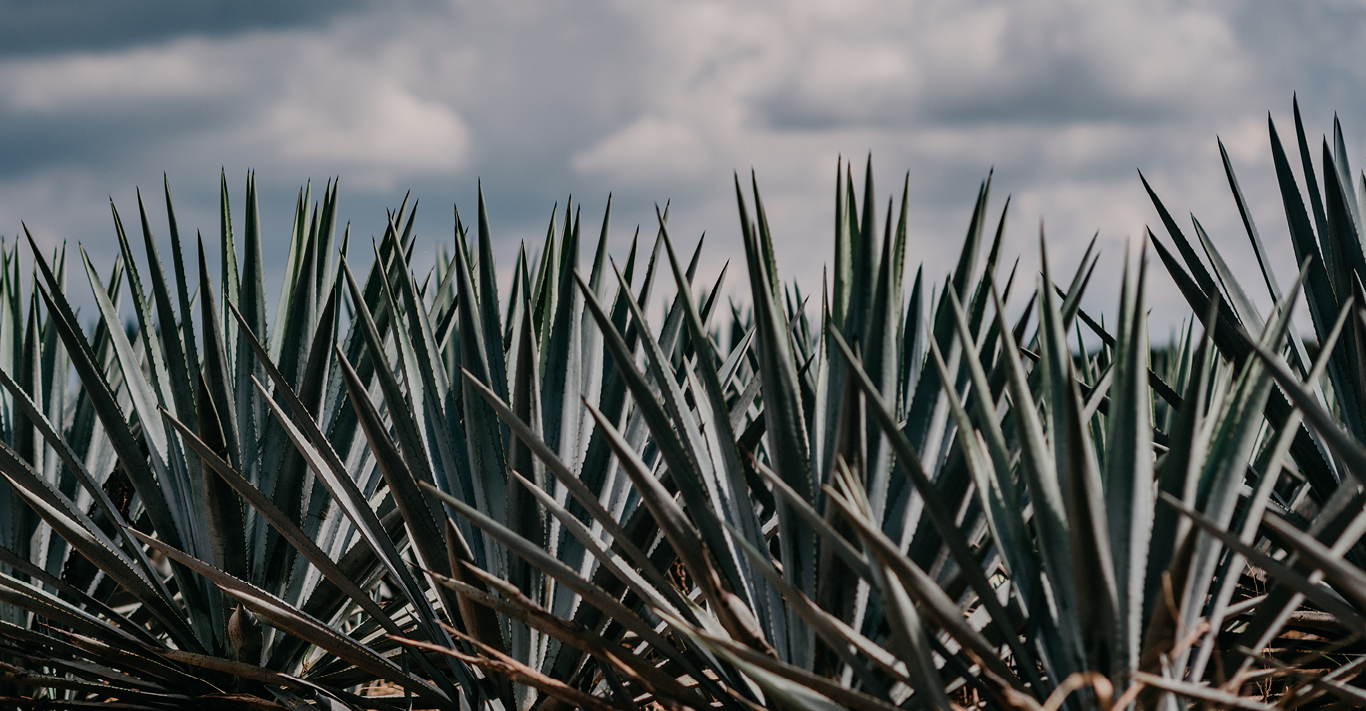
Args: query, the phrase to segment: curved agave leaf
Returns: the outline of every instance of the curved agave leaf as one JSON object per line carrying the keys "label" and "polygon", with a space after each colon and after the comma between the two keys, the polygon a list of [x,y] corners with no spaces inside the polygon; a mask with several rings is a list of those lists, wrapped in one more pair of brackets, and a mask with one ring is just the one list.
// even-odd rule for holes
{"label": "curved agave leaf", "polygon": [[134,530],[133,535],[143,542],[211,580],[228,595],[238,600],[275,625],[291,634],[299,636],[378,676],[398,683],[426,700],[439,704],[442,708],[452,708],[451,700],[442,692],[428,682],[411,676],[363,643],[336,631],[327,625],[300,612],[287,603],[248,583],[230,576],[159,541]]}

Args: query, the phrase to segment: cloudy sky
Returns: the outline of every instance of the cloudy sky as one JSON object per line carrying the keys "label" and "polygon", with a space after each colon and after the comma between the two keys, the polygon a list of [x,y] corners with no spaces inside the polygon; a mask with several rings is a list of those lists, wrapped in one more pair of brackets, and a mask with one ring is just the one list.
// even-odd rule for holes
{"label": "cloudy sky", "polygon": [[[836,156],[873,157],[881,202],[910,174],[912,261],[924,261],[929,279],[943,281],[966,226],[978,182],[995,167],[994,206],[1013,194],[1006,252],[1036,274],[1038,225],[1044,220],[1057,270],[1070,272],[1090,236],[1099,230],[1103,271],[1115,272],[1126,241],[1158,221],[1137,180],[1140,168],[1178,216],[1194,211],[1249,284],[1261,283],[1220,167],[1215,137],[1223,137],[1285,284],[1294,273],[1268,152],[1266,113],[1289,131],[1291,94],[1297,92],[1312,136],[1327,131],[1339,111],[1356,169],[1366,146],[1366,13],[1361,2],[981,2],[810,0],[783,2],[436,2],[97,2],[0,0],[0,234],[13,237],[24,220],[45,245],[81,241],[98,260],[114,255],[109,196],[131,220],[137,186],[154,195],[168,173],[183,230],[215,236],[219,168],[225,169],[239,210],[246,170],[257,170],[268,256],[283,257],[295,192],[303,182],[341,175],[341,212],[359,239],[376,235],[407,189],[419,198],[420,256],[451,237],[453,203],[472,213],[477,179],[484,181],[502,268],[509,269],[519,241],[540,238],[555,201],[583,200],[585,224],[596,228],[609,191],[614,195],[613,251],[622,255],[637,224],[652,234],[654,203],[671,200],[674,235],[689,242],[708,233],[707,280],[730,258],[741,257],[731,175],[756,170],[776,235],[782,274],[816,287],[829,252]],[[1155,338],[1188,313],[1163,276],[1153,292]],[[1114,278],[1097,280],[1088,306],[1111,312],[1118,287]],[[164,210],[157,203],[152,216],[164,239]]]}

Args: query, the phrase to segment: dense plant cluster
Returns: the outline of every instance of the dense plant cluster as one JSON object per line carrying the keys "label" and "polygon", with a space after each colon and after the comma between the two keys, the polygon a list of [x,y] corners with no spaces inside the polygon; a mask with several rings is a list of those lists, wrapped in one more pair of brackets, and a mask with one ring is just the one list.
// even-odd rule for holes
{"label": "dense plant cluster", "polygon": [[[283,286],[268,315],[254,179],[236,225],[223,179],[218,274],[208,270],[204,242],[183,239],[166,187],[169,271],[141,197],[133,236],[113,211],[120,258],[104,269],[82,252],[45,254],[30,236],[0,254],[0,707],[465,709],[924,709],[1329,708],[1361,706],[1366,602],[1366,304],[1362,242],[1366,179],[1355,188],[1339,126],[1315,163],[1296,107],[1296,162],[1270,126],[1272,154],[1300,272],[1282,288],[1225,154],[1228,180],[1262,274],[1241,284],[1197,220],[1189,236],[1145,182],[1166,234],[1149,233],[1122,275],[1116,322],[1108,329],[1079,307],[1097,261],[1089,249],[1074,273],[1056,281],[1045,250],[1038,279],[1000,268],[1007,208],[992,209],[989,178],[981,185],[956,267],[937,289],[908,274],[907,187],[881,211],[870,162],[860,190],[849,167],[836,168],[833,261],[816,303],[781,278],[758,184],[736,187],[747,291],[743,307],[720,302],[729,269],[707,282],[697,275],[702,245],[684,254],[660,212],[655,239],[635,239],[621,264],[608,257],[610,199],[595,240],[568,202],[537,250],[520,250],[504,295],[482,192],[472,227],[456,216],[453,241],[424,275],[412,263],[416,206],[400,205],[365,255],[337,225],[338,186],[298,195]],[[1198,317],[1164,350],[1150,347],[1146,297],[1151,251]],[[79,315],[66,297],[70,280],[89,281],[98,313]],[[1315,333],[1298,333],[1290,315],[1304,297]],[[1248,293],[1264,287],[1274,308],[1261,314]]]}

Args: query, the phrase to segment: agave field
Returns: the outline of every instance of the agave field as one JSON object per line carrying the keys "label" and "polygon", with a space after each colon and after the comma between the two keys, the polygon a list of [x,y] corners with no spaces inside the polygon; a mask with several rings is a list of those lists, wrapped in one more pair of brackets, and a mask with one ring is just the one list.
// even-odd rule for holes
{"label": "agave field", "polygon": [[[494,235],[482,200],[428,266],[413,264],[415,205],[389,212],[380,239],[363,248],[337,227],[338,187],[298,195],[284,282],[269,314],[254,179],[236,204],[224,179],[216,244],[179,227],[167,186],[164,225],[138,201],[136,225],[112,214],[120,255],[111,268],[65,247],[49,254],[27,233],[0,255],[0,708],[613,710],[1358,708],[1366,705],[1366,258],[1362,244],[1366,174],[1352,175],[1339,126],[1314,152],[1296,110],[1292,142],[1269,126],[1274,167],[1284,210],[1299,272],[1275,274],[1226,154],[1223,165],[1246,232],[1221,236],[1221,246],[1255,253],[1261,273],[1234,274],[1198,221],[1180,224],[1145,180],[1161,226],[1133,245],[1121,282],[1109,327],[1079,308],[1097,261],[1093,249],[1064,274],[1044,251],[1039,276],[1000,263],[1008,210],[981,184],[954,273],[930,288],[907,232],[907,181],[883,209],[871,172],[837,167],[829,277],[810,295],[781,277],[758,183],[735,183],[744,265],[698,275],[700,250],[668,233],[667,208],[624,258],[609,258],[610,200],[598,226],[572,203],[553,213],[544,243],[519,251],[510,278],[494,264]],[[1156,269],[1169,275],[1190,305],[1189,326],[1162,349],[1149,344],[1147,290]],[[77,314],[67,294],[89,283],[96,309]],[[1303,298],[1313,333],[1290,318]]]}

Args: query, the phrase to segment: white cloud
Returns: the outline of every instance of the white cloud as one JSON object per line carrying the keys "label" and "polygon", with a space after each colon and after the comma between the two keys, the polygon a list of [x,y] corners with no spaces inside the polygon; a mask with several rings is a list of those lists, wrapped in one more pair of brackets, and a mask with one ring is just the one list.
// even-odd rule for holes
{"label": "white cloud", "polygon": [[0,90],[8,109],[42,114],[96,110],[109,104],[164,99],[207,98],[230,90],[237,83],[231,63],[197,61],[214,47],[191,39],[162,48],[141,48],[110,54],[79,54],[39,60],[9,60],[0,74]]}
{"label": "white cloud", "polygon": [[284,165],[322,166],[335,172],[347,172],[358,185],[391,189],[401,174],[413,171],[457,171],[464,165],[468,149],[468,130],[458,114],[446,105],[421,98],[401,88],[376,82],[342,98],[286,94],[265,108],[259,126],[247,132],[258,145],[273,152]]}
{"label": "white cloud", "polygon": [[680,122],[671,122],[651,116],[645,117],[621,130],[574,157],[573,165],[578,171],[604,173],[616,179],[644,179],[691,178],[713,164],[710,148],[688,125]]}

